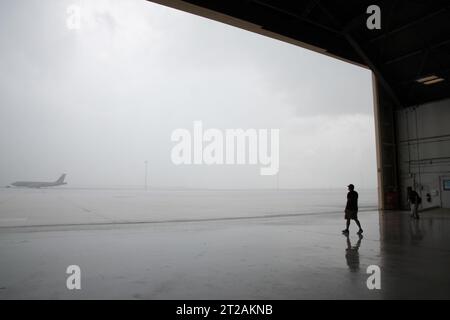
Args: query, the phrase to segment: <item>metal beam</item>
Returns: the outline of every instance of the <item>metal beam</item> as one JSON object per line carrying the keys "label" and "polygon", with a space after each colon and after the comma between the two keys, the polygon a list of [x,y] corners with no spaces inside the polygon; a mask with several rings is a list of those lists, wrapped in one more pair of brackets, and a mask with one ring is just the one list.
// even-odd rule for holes
{"label": "metal beam", "polygon": [[349,43],[358,54],[374,73],[377,79],[381,84],[388,94],[392,99],[398,108],[402,108],[404,107],[402,103],[393,89],[382,73],[378,68],[371,60],[356,41],[347,33],[345,37]]}
{"label": "metal beam", "polygon": [[343,35],[347,41],[350,45],[360,57],[369,67],[375,75],[377,79],[386,91],[393,101],[397,108],[403,108],[403,104],[390,84],[384,76],[382,72],[372,60],[365,52],[362,48],[350,33],[343,27],[341,22],[339,22],[329,10],[321,4],[320,7],[323,12],[329,17],[336,26],[340,27]]}
{"label": "metal beam", "polygon": [[367,13],[363,13],[351,19],[343,28],[344,32],[349,32],[355,28],[356,27],[361,25],[362,24],[364,25],[366,21],[367,17]]}
{"label": "metal beam", "polygon": [[415,50],[402,55],[388,60],[383,63],[384,65],[388,65],[405,59],[425,52],[434,50],[440,47],[450,43],[450,39],[445,39],[447,40],[444,40],[426,47],[418,49]]}
{"label": "metal beam", "polygon": [[261,0],[252,0],[252,2],[271,9],[273,10],[295,18],[300,21],[306,22],[317,27],[328,31],[335,34],[341,35],[340,31],[328,26],[321,24],[302,16],[301,14],[297,14],[284,9],[278,7]]}
{"label": "metal beam", "polygon": [[375,37],[367,41],[367,44],[371,44],[377,41],[391,36],[397,33],[407,29],[413,26],[424,22],[440,14],[444,13],[450,9],[450,5],[443,8],[421,17],[415,20],[396,28],[390,31]]}
{"label": "metal beam", "polygon": [[307,18],[312,11],[321,0],[311,0],[307,5],[301,14],[302,19],[303,18]]}

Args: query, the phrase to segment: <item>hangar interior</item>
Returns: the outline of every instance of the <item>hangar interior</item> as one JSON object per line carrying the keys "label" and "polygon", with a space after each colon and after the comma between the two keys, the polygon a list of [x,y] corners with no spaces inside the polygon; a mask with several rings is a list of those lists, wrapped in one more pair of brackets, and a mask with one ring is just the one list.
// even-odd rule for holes
{"label": "hangar interior", "polygon": [[[345,1],[323,0],[286,1],[262,0],[235,0],[219,1],[197,0],[152,0],[150,1],[195,14],[296,45],[370,69],[373,73],[373,79],[376,132],[379,200],[380,209],[390,210],[407,209],[406,188],[412,185],[422,198],[422,209],[437,208],[450,208],[450,87],[450,0],[424,1],[381,1],[353,0]],[[367,9],[374,4],[379,7],[380,28],[368,28],[367,21],[376,12]]]}
{"label": "hangar interior", "polygon": [[[254,211],[259,215],[246,215],[254,207],[255,199],[270,198],[270,193],[260,193],[249,201],[235,201],[242,191],[208,191],[207,203],[203,193],[196,190],[175,191],[178,197],[157,190],[52,189],[18,190],[10,187],[2,190],[0,228],[0,299],[252,299],[450,299],[450,210],[439,208],[422,213],[420,219],[411,219],[406,212],[390,211],[407,207],[405,192],[407,186],[414,186],[421,195],[423,209],[438,207],[449,208],[450,182],[450,23],[450,0],[377,0],[302,0],[294,1],[270,0],[151,0],[157,3],[205,17],[295,45],[372,70],[379,195],[381,211],[373,205],[360,212],[365,235],[357,234],[353,223],[348,234],[340,233],[345,223],[341,208],[334,212],[282,211],[279,206],[286,204],[285,192],[276,192],[272,213],[267,214],[265,202]],[[369,5],[378,5],[381,11],[381,29],[369,30],[366,25]],[[67,267],[76,265],[82,270],[81,290],[71,290],[66,281],[72,278]],[[369,268],[375,266],[382,272],[378,288],[368,287]],[[295,208],[305,205],[295,194]]]}

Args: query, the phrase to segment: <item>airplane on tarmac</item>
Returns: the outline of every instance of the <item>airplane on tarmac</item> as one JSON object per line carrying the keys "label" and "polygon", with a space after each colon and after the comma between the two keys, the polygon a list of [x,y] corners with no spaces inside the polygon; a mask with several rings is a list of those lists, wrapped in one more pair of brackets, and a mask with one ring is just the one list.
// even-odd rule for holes
{"label": "airplane on tarmac", "polygon": [[64,181],[66,174],[62,174],[56,181],[52,182],[46,182],[26,181],[18,181],[11,184],[12,186],[19,187],[37,188],[46,187],[50,187],[68,184]]}

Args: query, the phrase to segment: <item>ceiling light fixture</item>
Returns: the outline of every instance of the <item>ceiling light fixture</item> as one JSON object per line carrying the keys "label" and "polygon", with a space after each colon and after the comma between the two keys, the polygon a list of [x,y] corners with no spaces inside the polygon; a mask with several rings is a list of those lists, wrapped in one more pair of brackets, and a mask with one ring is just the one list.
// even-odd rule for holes
{"label": "ceiling light fixture", "polygon": [[423,83],[437,79],[439,78],[435,75],[430,75],[432,76],[427,76],[416,80],[416,82]]}
{"label": "ceiling light fixture", "polygon": [[424,82],[423,84],[426,85],[430,85],[438,83],[444,81],[444,79],[442,78],[438,78],[436,79]]}

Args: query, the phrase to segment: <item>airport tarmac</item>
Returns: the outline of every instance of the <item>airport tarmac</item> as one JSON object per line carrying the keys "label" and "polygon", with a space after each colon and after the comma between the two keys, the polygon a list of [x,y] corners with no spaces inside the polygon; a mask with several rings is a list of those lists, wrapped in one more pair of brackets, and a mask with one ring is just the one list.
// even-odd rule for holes
{"label": "airport tarmac", "polygon": [[[364,237],[358,243],[357,228],[353,223],[349,239],[340,233],[344,226],[343,213],[332,206],[334,196],[328,196],[328,202],[320,207],[314,204],[295,214],[295,194],[270,196],[255,190],[254,199],[262,197],[267,199],[265,208],[258,208],[248,203],[249,195],[240,199],[233,193],[236,203],[228,205],[239,208],[232,214],[220,214],[220,210],[227,210],[228,197],[213,192],[213,200],[202,202],[191,193],[181,194],[182,200],[169,202],[170,211],[166,209],[170,195],[150,195],[160,199],[160,212],[144,216],[143,210],[152,202],[157,209],[157,202],[148,200],[146,195],[131,196],[134,192],[113,191],[103,192],[33,190],[19,191],[7,190],[0,199],[0,299],[317,299],[375,299],[450,298],[450,212],[443,210],[424,212],[420,221],[411,220],[406,212],[379,212],[368,205],[359,215],[364,228]],[[81,290],[68,290],[66,286],[66,267],[77,264],[81,270]],[[381,268],[381,289],[369,290],[366,283],[369,276],[367,268],[374,265]],[[191,216],[185,215],[195,209],[196,203],[199,211]],[[128,208],[127,219],[118,214]],[[23,211],[18,203],[35,210]],[[104,213],[112,206],[110,215]],[[278,205],[280,212],[272,212]]]}

